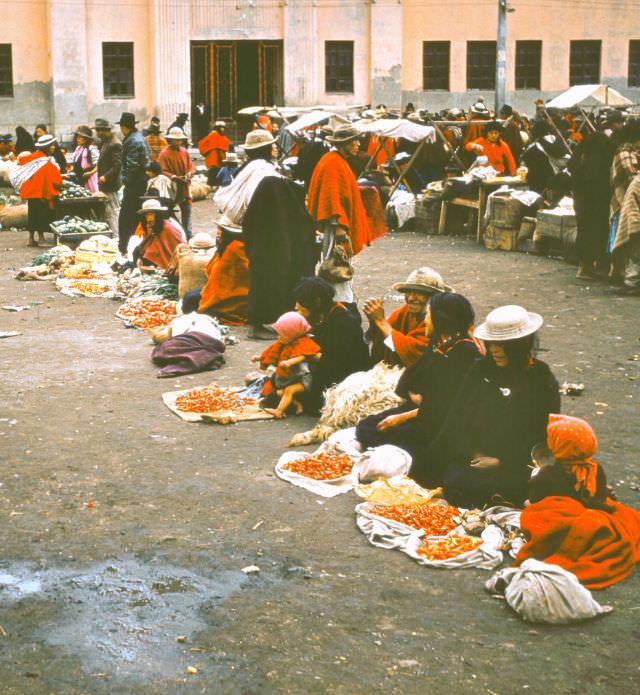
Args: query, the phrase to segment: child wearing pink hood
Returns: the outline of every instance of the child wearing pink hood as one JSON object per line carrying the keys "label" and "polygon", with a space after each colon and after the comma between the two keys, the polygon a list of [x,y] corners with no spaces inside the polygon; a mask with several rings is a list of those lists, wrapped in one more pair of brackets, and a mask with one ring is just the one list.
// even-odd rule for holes
{"label": "child wearing pink hood", "polygon": [[321,359],[320,346],[306,334],[311,330],[311,324],[300,314],[292,310],[282,315],[272,326],[279,336],[277,341],[266,348],[261,355],[253,358],[254,361],[259,361],[261,370],[266,370],[270,367],[276,367],[272,379],[266,382],[262,395],[266,396],[274,392],[282,398],[276,408],[264,407],[264,410],[279,418],[285,417],[288,408],[294,404],[297,414],[302,413],[302,406],[296,399],[296,395],[310,389],[312,377],[309,361]]}

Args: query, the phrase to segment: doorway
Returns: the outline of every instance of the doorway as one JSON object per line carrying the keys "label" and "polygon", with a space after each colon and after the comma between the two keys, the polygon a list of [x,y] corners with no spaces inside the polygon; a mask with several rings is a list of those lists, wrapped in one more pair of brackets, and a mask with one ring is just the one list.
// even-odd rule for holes
{"label": "doorway", "polygon": [[246,41],[215,41],[191,43],[191,65],[192,109],[200,102],[204,103],[210,115],[210,120],[222,119],[235,121],[238,110],[250,106],[264,106],[283,105],[283,41],[262,41],[248,40]]}

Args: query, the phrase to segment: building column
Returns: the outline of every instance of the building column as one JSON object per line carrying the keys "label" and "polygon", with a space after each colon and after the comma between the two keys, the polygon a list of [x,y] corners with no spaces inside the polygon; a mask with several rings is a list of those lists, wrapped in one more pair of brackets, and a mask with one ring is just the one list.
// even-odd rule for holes
{"label": "building column", "polygon": [[317,55],[317,9],[315,0],[287,0],[284,7],[284,45],[283,50],[284,72],[284,93],[285,105],[305,106],[317,103],[317,96],[320,92]]}
{"label": "building column", "polygon": [[371,81],[371,102],[373,106],[383,103],[390,107],[402,107],[402,68],[403,46],[403,7],[402,0],[371,0],[370,13],[370,49]]}
{"label": "building column", "polygon": [[66,0],[48,0],[48,17],[51,76],[51,131],[65,139],[69,139],[76,126],[88,123],[88,91],[86,13],[86,3],[70,3]]}
{"label": "building column", "polygon": [[154,110],[164,127],[168,126],[179,112],[191,113],[190,54],[190,0],[151,0],[150,34],[152,42],[152,57]]}

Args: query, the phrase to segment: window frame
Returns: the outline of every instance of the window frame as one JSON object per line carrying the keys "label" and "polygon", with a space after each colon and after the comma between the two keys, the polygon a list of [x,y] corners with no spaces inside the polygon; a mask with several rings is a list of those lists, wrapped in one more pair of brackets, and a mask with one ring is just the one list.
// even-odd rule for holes
{"label": "window frame", "polygon": [[[497,41],[493,40],[468,40],[466,50],[466,90],[495,90],[496,86]],[[478,64],[471,64],[472,49],[480,49],[483,48],[493,48],[493,61],[491,66],[484,67]],[[473,84],[472,83],[479,75],[482,79]],[[484,58],[480,52],[477,56]]]}
{"label": "window frame", "polygon": [[[584,39],[570,40],[569,73],[569,86],[576,86],[590,84],[600,84],[602,68],[602,40]],[[597,74],[592,79],[591,75],[585,77],[587,62],[583,59],[588,46],[597,47],[598,51],[597,58]],[[583,60],[580,69],[580,76],[577,75],[578,71],[576,63],[577,56],[574,55],[574,50],[577,52],[579,48],[582,48],[582,56]]]}
{"label": "window frame", "polygon": [[[13,43],[0,43],[0,99],[9,99],[14,98],[13,65]],[[6,56],[1,55],[6,48]],[[6,57],[6,64],[2,63]],[[6,88],[6,92],[2,90]]]}
{"label": "window frame", "polygon": [[[450,91],[451,57],[451,41],[439,41],[423,41],[422,61],[423,83],[423,91]],[[439,56],[439,51],[435,50],[431,57],[432,62],[432,66],[428,66],[428,58],[427,54],[429,49],[445,49]],[[430,72],[436,73],[436,77],[431,79],[435,82],[441,81],[442,86],[438,85],[435,86],[428,84]],[[447,55],[444,60],[440,61],[445,54]],[[444,74],[438,75],[439,70]]]}
{"label": "window frame", "polygon": [[[542,40],[537,40],[516,40],[515,45],[515,59],[514,63],[515,67],[515,90],[535,90],[539,91],[541,87],[542,61]],[[535,70],[537,74],[533,78],[526,73]],[[531,54],[527,55],[527,49],[536,49]],[[533,55],[536,60],[530,60]]]}
{"label": "window frame", "polygon": [[631,88],[640,88],[640,39],[630,39],[629,42],[628,67],[627,86]]}
{"label": "window frame", "polygon": [[[325,40],[324,45],[325,73],[325,93],[330,94],[355,94],[354,62],[355,42],[352,40],[341,41],[331,40]],[[349,66],[340,66],[339,61],[341,49],[344,55],[350,54],[350,75],[345,74],[349,71]],[[340,83],[347,81],[346,88],[340,88]],[[333,54],[333,61],[328,60],[331,54]],[[341,67],[344,74],[339,74]],[[336,74],[330,75],[332,69]]]}
{"label": "window frame", "polygon": [[[135,99],[135,49],[134,42],[130,41],[126,42],[102,42],[102,61],[103,95],[105,99]],[[123,51],[119,56],[114,50],[117,47],[121,48],[127,47],[130,51],[130,55],[125,55]],[[130,87],[130,89],[114,92],[112,91],[113,87],[109,85],[114,85],[118,88],[123,86]],[[126,79],[122,79],[124,70],[130,73]],[[124,62],[130,60],[130,65],[123,65]],[[106,64],[113,61],[121,64]],[[117,79],[114,79],[114,73],[118,72]],[[109,53],[110,48],[113,52]]]}

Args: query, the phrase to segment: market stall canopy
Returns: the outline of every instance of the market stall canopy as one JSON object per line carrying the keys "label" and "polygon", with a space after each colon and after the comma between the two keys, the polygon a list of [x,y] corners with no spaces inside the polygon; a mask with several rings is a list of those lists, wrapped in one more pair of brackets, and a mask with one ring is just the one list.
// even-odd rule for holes
{"label": "market stall canopy", "polygon": [[293,133],[301,131],[319,124],[335,115],[334,112],[328,111],[314,110],[307,113],[302,114],[299,118],[286,126],[289,131]]}
{"label": "market stall canopy", "polygon": [[373,121],[362,121],[352,124],[359,132],[392,138],[403,138],[412,142],[420,142],[425,141],[431,143],[436,142],[436,129],[432,126],[427,126],[412,122],[405,119],[393,119],[383,118]]}
{"label": "market stall canopy", "polygon": [[607,85],[576,85],[546,103],[546,108],[558,108],[563,109],[572,108],[580,106],[584,107],[607,106],[619,108],[631,106],[632,102],[617,91]]}

